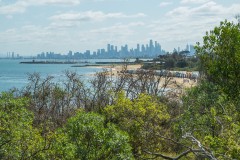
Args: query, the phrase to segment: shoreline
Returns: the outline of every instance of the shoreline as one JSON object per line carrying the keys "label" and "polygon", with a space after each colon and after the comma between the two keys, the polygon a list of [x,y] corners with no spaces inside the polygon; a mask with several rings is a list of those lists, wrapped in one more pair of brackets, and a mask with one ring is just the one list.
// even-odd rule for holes
{"label": "shoreline", "polygon": [[[193,87],[197,85],[197,81],[192,79],[186,78],[174,77],[170,77],[171,79],[168,85],[169,85],[169,88],[174,88],[178,86],[178,87],[185,88],[189,88]],[[114,76],[116,76],[122,71],[123,67],[123,65],[91,65],[87,66],[82,66],[85,67],[96,68],[107,69],[109,73],[110,73]],[[136,70],[141,69],[141,64],[134,64],[130,65],[127,65],[127,70]]]}

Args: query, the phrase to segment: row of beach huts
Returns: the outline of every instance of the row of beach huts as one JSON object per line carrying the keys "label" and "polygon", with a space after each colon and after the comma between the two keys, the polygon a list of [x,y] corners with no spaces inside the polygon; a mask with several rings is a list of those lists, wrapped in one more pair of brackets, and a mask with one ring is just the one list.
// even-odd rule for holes
{"label": "row of beach huts", "polygon": [[[155,70],[154,74],[158,76],[164,76],[175,77],[182,78],[197,79],[199,76],[199,72],[197,71],[190,72],[186,71],[176,71],[160,70]],[[148,72],[148,70],[144,70],[140,69],[142,70],[127,70],[126,72],[130,74],[136,74],[142,72]]]}

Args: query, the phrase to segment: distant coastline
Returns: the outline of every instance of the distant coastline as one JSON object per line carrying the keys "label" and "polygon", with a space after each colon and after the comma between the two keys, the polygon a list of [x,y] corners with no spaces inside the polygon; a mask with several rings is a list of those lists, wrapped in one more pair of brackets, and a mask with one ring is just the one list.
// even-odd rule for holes
{"label": "distant coastline", "polygon": [[66,61],[37,61],[33,60],[31,61],[23,61],[19,63],[22,64],[70,64],[85,63],[89,63],[87,62],[80,62]]}
{"label": "distant coastline", "polygon": [[[110,65],[108,66],[115,65],[125,65],[123,64],[133,65],[137,63],[135,62],[97,62],[91,63],[87,61],[81,61],[83,62],[75,61],[38,61],[34,60],[30,61],[21,61],[20,64],[76,64],[70,67],[80,67],[95,66]],[[84,65],[77,65],[79,64],[86,64]]]}

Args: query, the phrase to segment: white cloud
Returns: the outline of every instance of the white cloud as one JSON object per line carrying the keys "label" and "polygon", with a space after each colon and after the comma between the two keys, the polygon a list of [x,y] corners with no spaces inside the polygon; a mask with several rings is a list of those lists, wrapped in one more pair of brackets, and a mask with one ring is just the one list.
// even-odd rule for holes
{"label": "white cloud", "polygon": [[234,20],[234,16],[239,12],[240,8],[240,4],[233,4],[229,6],[224,6],[220,4],[213,1],[208,1],[210,2],[200,4],[196,6],[188,5],[180,6],[166,13],[166,15],[158,21],[156,21],[148,25],[150,32],[150,37],[156,37],[156,39],[164,39],[162,43],[163,46],[168,46],[175,43],[175,46],[183,46],[189,43],[194,44],[199,41],[200,42],[202,41],[202,37],[205,35],[206,31],[212,30],[215,26],[219,26],[220,21],[224,21],[226,19],[230,21]]}
{"label": "white cloud", "polygon": [[140,13],[132,15],[128,15],[118,12],[120,13],[104,13],[100,11],[88,11],[84,12],[76,12],[64,13],[52,16],[50,19],[56,21],[93,21],[100,21],[109,18],[136,18],[145,17],[146,15],[142,13]]}
{"label": "white cloud", "polygon": [[14,46],[14,51],[18,52],[22,52],[23,49],[29,53],[38,53],[41,51],[46,51],[44,50],[51,51],[57,51],[57,49],[52,49],[55,48],[59,48],[56,46],[64,46],[67,42],[71,40],[67,35],[68,34],[60,32],[57,30],[53,31],[46,27],[39,26],[33,25],[26,25],[26,26],[10,29],[0,32],[0,43],[6,45],[1,48],[5,48],[9,50],[10,49]]}
{"label": "white cloud", "polygon": [[31,1],[34,3],[44,5],[50,5],[48,4],[57,5],[76,5],[80,4],[80,0],[28,0]]}
{"label": "white cloud", "polygon": [[196,4],[205,3],[211,0],[181,0],[180,4],[181,3],[198,3]]}
{"label": "white cloud", "polygon": [[131,22],[133,23],[125,24],[118,24],[108,27],[103,28],[95,29],[90,32],[95,33],[114,33],[129,34],[134,32],[129,28],[138,26],[142,26],[146,25],[142,22]]}
{"label": "white cloud", "polygon": [[[151,10],[144,10],[149,4],[143,2],[143,10],[140,5],[137,10],[144,13],[132,12],[134,10],[123,9],[124,5],[129,4],[130,0],[101,0],[97,3],[98,0],[16,0],[16,2],[9,4],[10,2],[0,0],[0,13],[5,15],[10,19],[4,19],[6,24],[1,27],[0,34],[0,43],[5,44],[1,46],[1,50],[8,50],[14,48],[14,50],[29,53],[36,53],[44,50],[60,52],[64,53],[65,51],[70,49],[74,51],[89,49],[93,50],[104,47],[108,43],[119,45],[127,44],[135,46],[137,42],[142,43],[146,42],[150,39],[159,41],[163,48],[170,51],[175,47],[184,47],[188,43],[193,44],[197,41],[201,41],[206,31],[214,28],[214,26],[218,26],[220,21],[227,19],[231,21],[240,10],[240,3],[236,4],[232,2],[227,5],[223,5],[219,1],[213,0],[181,0],[176,3],[171,0],[155,1]],[[34,6],[42,6],[46,7],[47,15],[53,15],[48,18],[44,16],[37,9],[35,17],[39,14],[42,19],[37,22],[35,20],[26,18],[23,22],[22,20],[25,15],[21,16],[21,20],[15,17],[11,20],[14,13],[22,13]],[[114,11],[115,8],[110,8],[117,1],[128,1],[118,5],[117,11]],[[93,8],[97,6],[103,10],[86,10],[86,8]],[[17,20],[18,27],[8,22]],[[47,5],[54,5],[54,8],[47,10]],[[84,2],[82,6],[77,6],[80,2]],[[145,18],[148,14],[153,16]],[[166,7],[160,10],[159,7]],[[25,25],[33,23],[33,25]],[[61,5],[60,7],[55,5]]]}
{"label": "white cloud", "polygon": [[146,15],[142,13],[133,14],[129,15],[122,13],[106,13],[99,11],[87,11],[85,12],[75,12],[63,13],[56,15],[53,16],[49,18],[52,21],[49,27],[51,29],[61,29],[74,28],[78,28],[84,26],[86,27],[86,22],[90,23],[91,22],[92,23],[91,26],[96,26],[99,24],[104,24],[100,22],[106,21],[106,23],[109,23],[109,21],[113,21],[112,22],[116,21],[117,18],[119,22],[119,19],[124,20],[124,21],[128,19],[132,19],[139,18],[147,16]]}
{"label": "white cloud", "polygon": [[140,39],[137,40],[133,38],[137,36],[145,34],[143,33],[140,34],[136,27],[139,29],[145,27],[145,23],[141,22],[122,23],[118,23],[111,26],[94,29],[93,29],[88,33],[88,37],[92,37],[93,40],[91,41],[94,41],[95,37],[100,37],[97,45],[101,44],[99,47],[105,46],[106,44],[111,43],[119,46],[124,44],[128,44],[130,46],[135,46],[137,42],[138,41],[142,42],[141,41]]}
{"label": "white cloud", "polygon": [[187,17],[193,19],[191,20],[196,20],[196,18],[203,18],[207,19],[212,18],[233,18],[235,14],[239,13],[240,8],[240,4],[234,4],[228,7],[217,4],[216,2],[211,1],[196,7],[184,6],[186,7],[180,7],[176,8],[171,11],[170,11],[165,15],[172,17],[176,17],[186,19]]}
{"label": "white cloud", "polygon": [[25,12],[26,8],[28,7],[28,3],[27,3],[24,1],[17,1],[16,3],[7,5],[0,6],[0,14],[8,14],[21,13]]}
{"label": "white cloud", "polygon": [[0,6],[0,14],[5,14],[7,15],[12,14],[21,13],[25,12],[26,9],[31,6],[46,5],[78,5],[80,2],[80,0],[19,0],[14,3]]}
{"label": "white cloud", "polygon": [[161,7],[165,7],[168,6],[172,4],[172,2],[162,2],[158,5]]}

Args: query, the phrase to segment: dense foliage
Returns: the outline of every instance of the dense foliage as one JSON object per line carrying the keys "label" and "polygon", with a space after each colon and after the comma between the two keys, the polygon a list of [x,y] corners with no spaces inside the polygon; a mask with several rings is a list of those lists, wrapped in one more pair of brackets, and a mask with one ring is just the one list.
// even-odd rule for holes
{"label": "dense foliage", "polygon": [[183,98],[184,105],[183,103],[184,110],[182,116],[178,118],[180,118],[178,126],[181,126],[181,136],[184,136],[184,134],[190,134],[200,141],[205,148],[209,152],[203,154],[212,154],[219,159],[229,159],[233,158],[238,159],[240,156],[240,145],[239,140],[240,136],[239,133],[240,131],[239,114],[237,110],[237,106],[232,102],[228,100],[225,94],[219,93],[219,88],[212,83],[207,82],[203,82],[196,87],[188,91],[187,96],[186,94]]}
{"label": "dense foliage", "polygon": [[117,99],[114,105],[108,106],[105,109],[105,113],[107,120],[116,124],[120,127],[120,129],[125,131],[129,134],[130,138],[130,142],[133,148],[133,152],[135,157],[139,157],[146,156],[144,151],[149,150],[155,151],[164,148],[164,144],[163,144],[159,135],[165,135],[166,131],[164,128],[166,124],[166,121],[170,118],[166,110],[166,105],[157,103],[152,97],[142,94],[137,98],[132,101],[124,96],[121,92],[117,97]]}
{"label": "dense foliage", "polygon": [[0,97],[0,159],[39,159],[44,158],[43,154],[44,150],[48,148],[48,144],[46,143],[44,139],[41,135],[40,129],[34,128],[32,124],[33,122],[33,114],[24,107],[28,104],[28,99],[24,98],[13,98],[13,95],[10,93],[2,93]]}
{"label": "dense foliage", "polygon": [[[197,53],[200,59],[201,78],[197,86],[185,90],[179,95],[176,89],[184,90],[179,86],[174,89],[174,84],[170,84],[170,76],[157,74],[153,71],[136,71],[135,75],[126,72],[127,66],[123,66],[123,71],[114,77],[106,71],[98,73],[86,84],[75,72],[65,71],[66,80],[60,83],[54,82],[51,76],[43,78],[37,73],[29,75],[29,83],[23,90],[14,90],[0,94],[0,159],[81,159],[85,160],[112,159],[166,159],[170,160],[187,159],[240,159],[240,122],[239,103],[240,86],[239,81],[240,51],[240,29],[239,24],[232,23],[225,21],[204,37],[203,45],[198,44]],[[187,65],[181,55],[171,54],[178,62],[167,59],[165,65],[183,67]],[[169,89],[169,84],[173,89]]]}
{"label": "dense foliage", "polygon": [[76,115],[69,119],[65,127],[57,132],[58,137],[57,138],[57,142],[55,145],[56,149],[56,155],[61,159],[91,159],[95,160],[102,159],[132,159],[131,147],[128,142],[128,135],[122,131],[116,128],[116,126],[110,123],[105,124],[104,117],[98,114],[94,113],[86,113],[83,111],[78,111],[77,115]]}
{"label": "dense foliage", "polygon": [[171,70],[189,70],[187,71],[197,70],[198,68],[197,69],[199,58],[194,55],[189,56],[189,51],[183,51],[179,52],[175,51],[172,54],[168,53],[164,55],[160,55],[156,58],[155,58],[149,63],[143,63],[145,64],[141,67],[144,69],[151,69],[158,70],[162,69]]}
{"label": "dense foliage", "polygon": [[215,27],[213,31],[207,32],[206,36],[203,37],[204,43],[202,47],[198,43],[197,49],[197,53],[201,59],[202,70],[206,77],[208,81],[212,82],[220,86],[225,93],[232,98],[237,98],[240,93],[240,48],[240,24],[236,24],[232,22],[223,21],[219,27]]}

